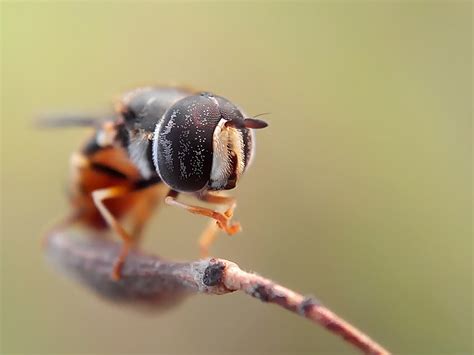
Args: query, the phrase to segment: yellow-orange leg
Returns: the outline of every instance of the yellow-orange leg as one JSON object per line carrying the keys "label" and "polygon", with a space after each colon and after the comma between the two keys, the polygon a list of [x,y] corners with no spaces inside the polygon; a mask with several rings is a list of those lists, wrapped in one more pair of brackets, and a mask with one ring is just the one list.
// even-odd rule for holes
{"label": "yellow-orange leg", "polygon": [[201,200],[209,203],[222,204],[230,204],[231,206],[223,213],[221,213],[211,209],[182,203],[177,200],[178,193],[174,191],[171,191],[165,199],[166,204],[182,208],[192,213],[202,215],[213,219],[209,225],[201,235],[199,242],[201,258],[207,256],[209,248],[216,238],[217,234],[219,228],[225,231],[228,235],[233,235],[240,231],[241,227],[239,223],[230,223],[230,220],[233,215],[233,212],[236,206],[235,200],[233,197],[221,196],[208,194],[196,196]]}
{"label": "yellow-orange leg", "polygon": [[224,230],[227,234],[232,235],[240,231],[241,228],[239,223],[229,224],[230,217],[233,213],[234,205],[224,213],[221,213],[211,209],[193,205],[188,205],[176,200],[178,193],[172,190],[165,199],[165,203],[171,206],[179,207],[184,209],[191,213],[196,214],[202,215],[213,219],[217,221],[220,228]]}
{"label": "yellow-orange leg", "polygon": [[220,228],[220,227],[217,221],[211,220],[208,225],[202,233],[198,241],[200,250],[200,256],[201,258],[205,258],[209,256],[209,249],[216,239]]}
{"label": "yellow-orange leg", "polygon": [[[236,202],[234,197],[229,196],[215,195],[208,192],[208,193],[201,195],[197,195],[197,198],[203,201],[214,204],[227,205],[231,206],[224,212],[224,214],[229,220],[232,218],[234,209],[236,208]],[[218,221],[218,225],[220,225],[220,222]]]}
{"label": "yellow-orange leg", "polygon": [[235,198],[230,196],[220,195],[216,195],[209,192],[208,192],[204,194],[197,194],[196,196],[198,199],[209,203],[223,205],[231,205],[229,206],[235,205]]}
{"label": "yellow-orange leg", "polygon": [[124,229],[104,204],[104,200],[123,196],[130,193],[130,189],[125,187],[112,187],[93,191],[92,196],[94,203],[107,223],[118,236],[122,239],[123,243],[118,257],[114,265],[112,273],[112,279],[119,280],[121,276],[121,271],[126,258],[133,243],[133,239],[129,233]]}
{"label": "yellow-orange leg", "polygon": [[134,211],[131,212],[132,218],[132,225],[131,234],[133,237],[135,243],[139,241],[143,233],[143,230],[146,225],[152,214],[156,212],[158,204],[163,197],[170,190],[164,186],[155,186],[147,187],[147,190],[139,190],[133,193],[142,193],[141,201],[137,203],[137,206]]}

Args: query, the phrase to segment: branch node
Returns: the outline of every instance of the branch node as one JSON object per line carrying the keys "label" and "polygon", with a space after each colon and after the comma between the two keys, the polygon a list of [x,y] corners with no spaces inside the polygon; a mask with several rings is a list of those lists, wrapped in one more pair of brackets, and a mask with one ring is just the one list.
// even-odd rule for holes
{"label": "branch node", "polygon": [[298,313],[303,316],[307,316],[307,315],[313,307],[317,307],[322,306],[322,303],[314,297],[312,296],[306,296],[299,306],[298,307]]}
{"label": "branch node", "polygon": [[251,293],[252,296],[258,299],[263,302],[268,302],[271,300],[272,296],[271,294],[264,285],[255,285],[252,290]]}
{"label": "branch node", "polygon": [[205,269],[202,281],[204,285],[209,286],[217,286],[222,285],[223,275],[224,277],[224,271],[226,267],[223,263],[220,262],[215,259],[211,259],[209,262],[209,266]]}

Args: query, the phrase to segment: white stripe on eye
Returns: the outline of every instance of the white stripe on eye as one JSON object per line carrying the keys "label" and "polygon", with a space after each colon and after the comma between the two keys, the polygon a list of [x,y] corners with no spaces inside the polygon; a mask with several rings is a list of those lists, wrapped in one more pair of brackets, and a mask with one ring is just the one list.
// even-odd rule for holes
{"label": "white stripe on eye", "polygon": [[228,138],[227,133],[227,129],[224,129],[224,126],[227,121],[225,119],[221,119],[215,129],[213,135],[213,159],[209,184],[211,188],[216,189],[220,189],[224,188],[230,175],[230,161],[227,149]]}
{"label": "white stripe on eye", "polygon": [[229,145],[237,158],[237,171],[235,171],[238,180],[242,174],[245,168],[244,159],[244,152],[243,139],[241,131],[232,127],[225,127],[226,120],[221,118],[213,134],[213,160],[209,185],[214,190],[224,189],[228,182],[230,176],[234,174],[231,156],[229,152]]}

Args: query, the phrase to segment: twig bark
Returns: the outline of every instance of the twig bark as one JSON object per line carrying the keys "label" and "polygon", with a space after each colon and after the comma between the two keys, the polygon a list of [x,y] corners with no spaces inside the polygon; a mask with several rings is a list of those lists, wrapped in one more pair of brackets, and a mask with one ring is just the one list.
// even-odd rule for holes
{"label": "twig bark", "polygon": [[237,264],[223,259],[208,259],[189,262],[175,262],[143,254],[136,250],[131,252],[123,269],[123,275],[120,281],[113,281],[110,276],[115,259],[119,251],[119,244],[95,235],[91,232],[78,229],[69,229],[64,231],[56,231],[49,236],[45,245],[48,259],[62,271],[67,273],[96,292],[109,299],[137,305],[148,306],[154,309],[162,309],[178,302],[188,295],[195,293],[203,293],[220,295],[236,291],[241,291],[264,302],[273,303],[323,326],[331,332],[340,336],[348,342],[367,354],[387,354],[390,353],[366,335],[348,323],[311,297],[305,297],[272,281],[258,275],[241,270]]}

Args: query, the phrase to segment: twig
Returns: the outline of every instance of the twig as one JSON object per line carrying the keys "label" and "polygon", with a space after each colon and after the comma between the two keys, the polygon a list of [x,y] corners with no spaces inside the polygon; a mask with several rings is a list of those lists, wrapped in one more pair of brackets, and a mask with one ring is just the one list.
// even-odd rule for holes
{"label": "twig", "polygon": [[154,309],[162,309],[176,303],[191,293],[223,294],[235,291],[241,291],[264,302],[273,303],[323,326],[367,354],[387,354],[390,353],[366,335],[336,315],[327,308],[312,298],[303,296],[258,275],[243,271],[235,263],[221,259],[208,259],[190,262],[175,262],[143,254],[135,250],[128,257],[124,266],[122,279],[117,282],[110,278],[112,268],[119,251],[119,244],[79,229],[69,229],[65,231],[52,233],[46,241],[46,252],[48,259],[62,271],[64,271],[106,298],[136,305],[147,305]]}

